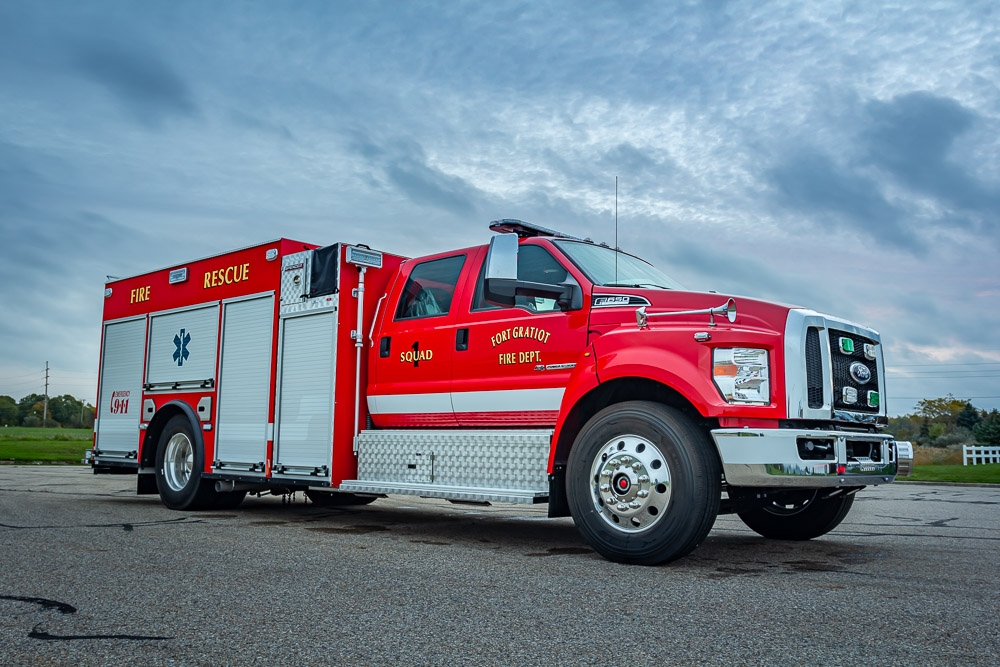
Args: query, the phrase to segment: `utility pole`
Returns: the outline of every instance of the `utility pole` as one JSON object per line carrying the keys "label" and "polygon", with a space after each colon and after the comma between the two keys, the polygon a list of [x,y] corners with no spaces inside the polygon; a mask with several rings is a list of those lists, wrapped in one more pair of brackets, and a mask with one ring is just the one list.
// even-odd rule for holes
{"label": "utility pole", "polygon": [[43,418],[43,422],[42,427],[45,428],[47,420],[48,393],[49,383],[49,363],[50,362],[46,361],[45,374],[45,390],[44,399]]}

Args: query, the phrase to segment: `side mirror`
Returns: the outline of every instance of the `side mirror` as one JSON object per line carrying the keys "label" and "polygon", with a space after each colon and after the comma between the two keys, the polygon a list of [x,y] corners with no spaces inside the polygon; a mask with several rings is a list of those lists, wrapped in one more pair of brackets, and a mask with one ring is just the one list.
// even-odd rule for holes
{"label": "side mirror", "polygon": [[554,284],[517,280],[517,269],[518,239],[516,234],[500,234],[492,238],[486,260],[485,273],[484,298],[488,304],[506,307],[515,306],[517,296],[547,298],[555,299],[562,310],[577,310],[583,308],[583,295],[581,286],[569,276],[562,284]]}
{"label": "side mirror", "polygon": [[500,234],[491,239],[486,261],[485,272],[485,284],[484,297],[489,304],[507,307],[513,307],[515,302],[517,275],[518,238],[516,234]]}
{"label": "side mirror", "polygon": [[581,286],[570,278],[562,284],[563,291],[557,299],[557,303],[562,311],[575,310],[583,309],[583,292]]}

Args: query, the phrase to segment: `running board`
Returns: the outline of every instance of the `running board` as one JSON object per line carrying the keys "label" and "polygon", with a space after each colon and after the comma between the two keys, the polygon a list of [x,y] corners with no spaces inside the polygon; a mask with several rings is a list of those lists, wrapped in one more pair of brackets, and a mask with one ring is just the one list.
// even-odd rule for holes
{"label": "running board", "polygon": [[498,489],[471,487],[450,487],[427,484],[406,484],[374,481],[344,480],[339,487],[340,491],[356,493],[414,495],[422,497],[481,502],[498,502],[522,504],[535,504],[548,502],[548,491],[526,491],[514,489]]}
{"label": "running board", "polygon": [[508,430],[448,430],[363,430],[358,437],[358,479],[344,481],[339,488],[344,491],[363,493],[415,495],[456,500],[489,501],[530,504],[547,502],[549,485],[547,471],[552,429]]}

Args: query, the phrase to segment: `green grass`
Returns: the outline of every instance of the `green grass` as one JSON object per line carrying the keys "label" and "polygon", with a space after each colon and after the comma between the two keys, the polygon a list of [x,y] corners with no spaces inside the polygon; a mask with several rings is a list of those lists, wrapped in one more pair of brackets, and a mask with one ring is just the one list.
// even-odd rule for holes
{"label": "green grass", "polygon": [[976,465],[927,465],[915,466],[913,474],[909,477],[896,478],[902,480],[937,482],[952,482],[1000,484],[1000,463],[996,464]]}
{"label": "green grass", "polygon": [[58,463],[79,463],[92,442],[93,433],[91,429],[50,429],[19,427],[0,428],[0,463],[26,463],[35,462]]}

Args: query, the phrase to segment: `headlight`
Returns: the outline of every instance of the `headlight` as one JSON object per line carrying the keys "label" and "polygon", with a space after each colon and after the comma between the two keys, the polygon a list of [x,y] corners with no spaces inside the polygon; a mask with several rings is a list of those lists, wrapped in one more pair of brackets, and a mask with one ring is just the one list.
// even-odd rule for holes
{"label": "headlight", "polygon": [[741,404],[766,405],[770,403],[769,382],[769,365],[768,350],[753,348],[718,348],[713,350],[713,380],[718,390],[728,403]]}

